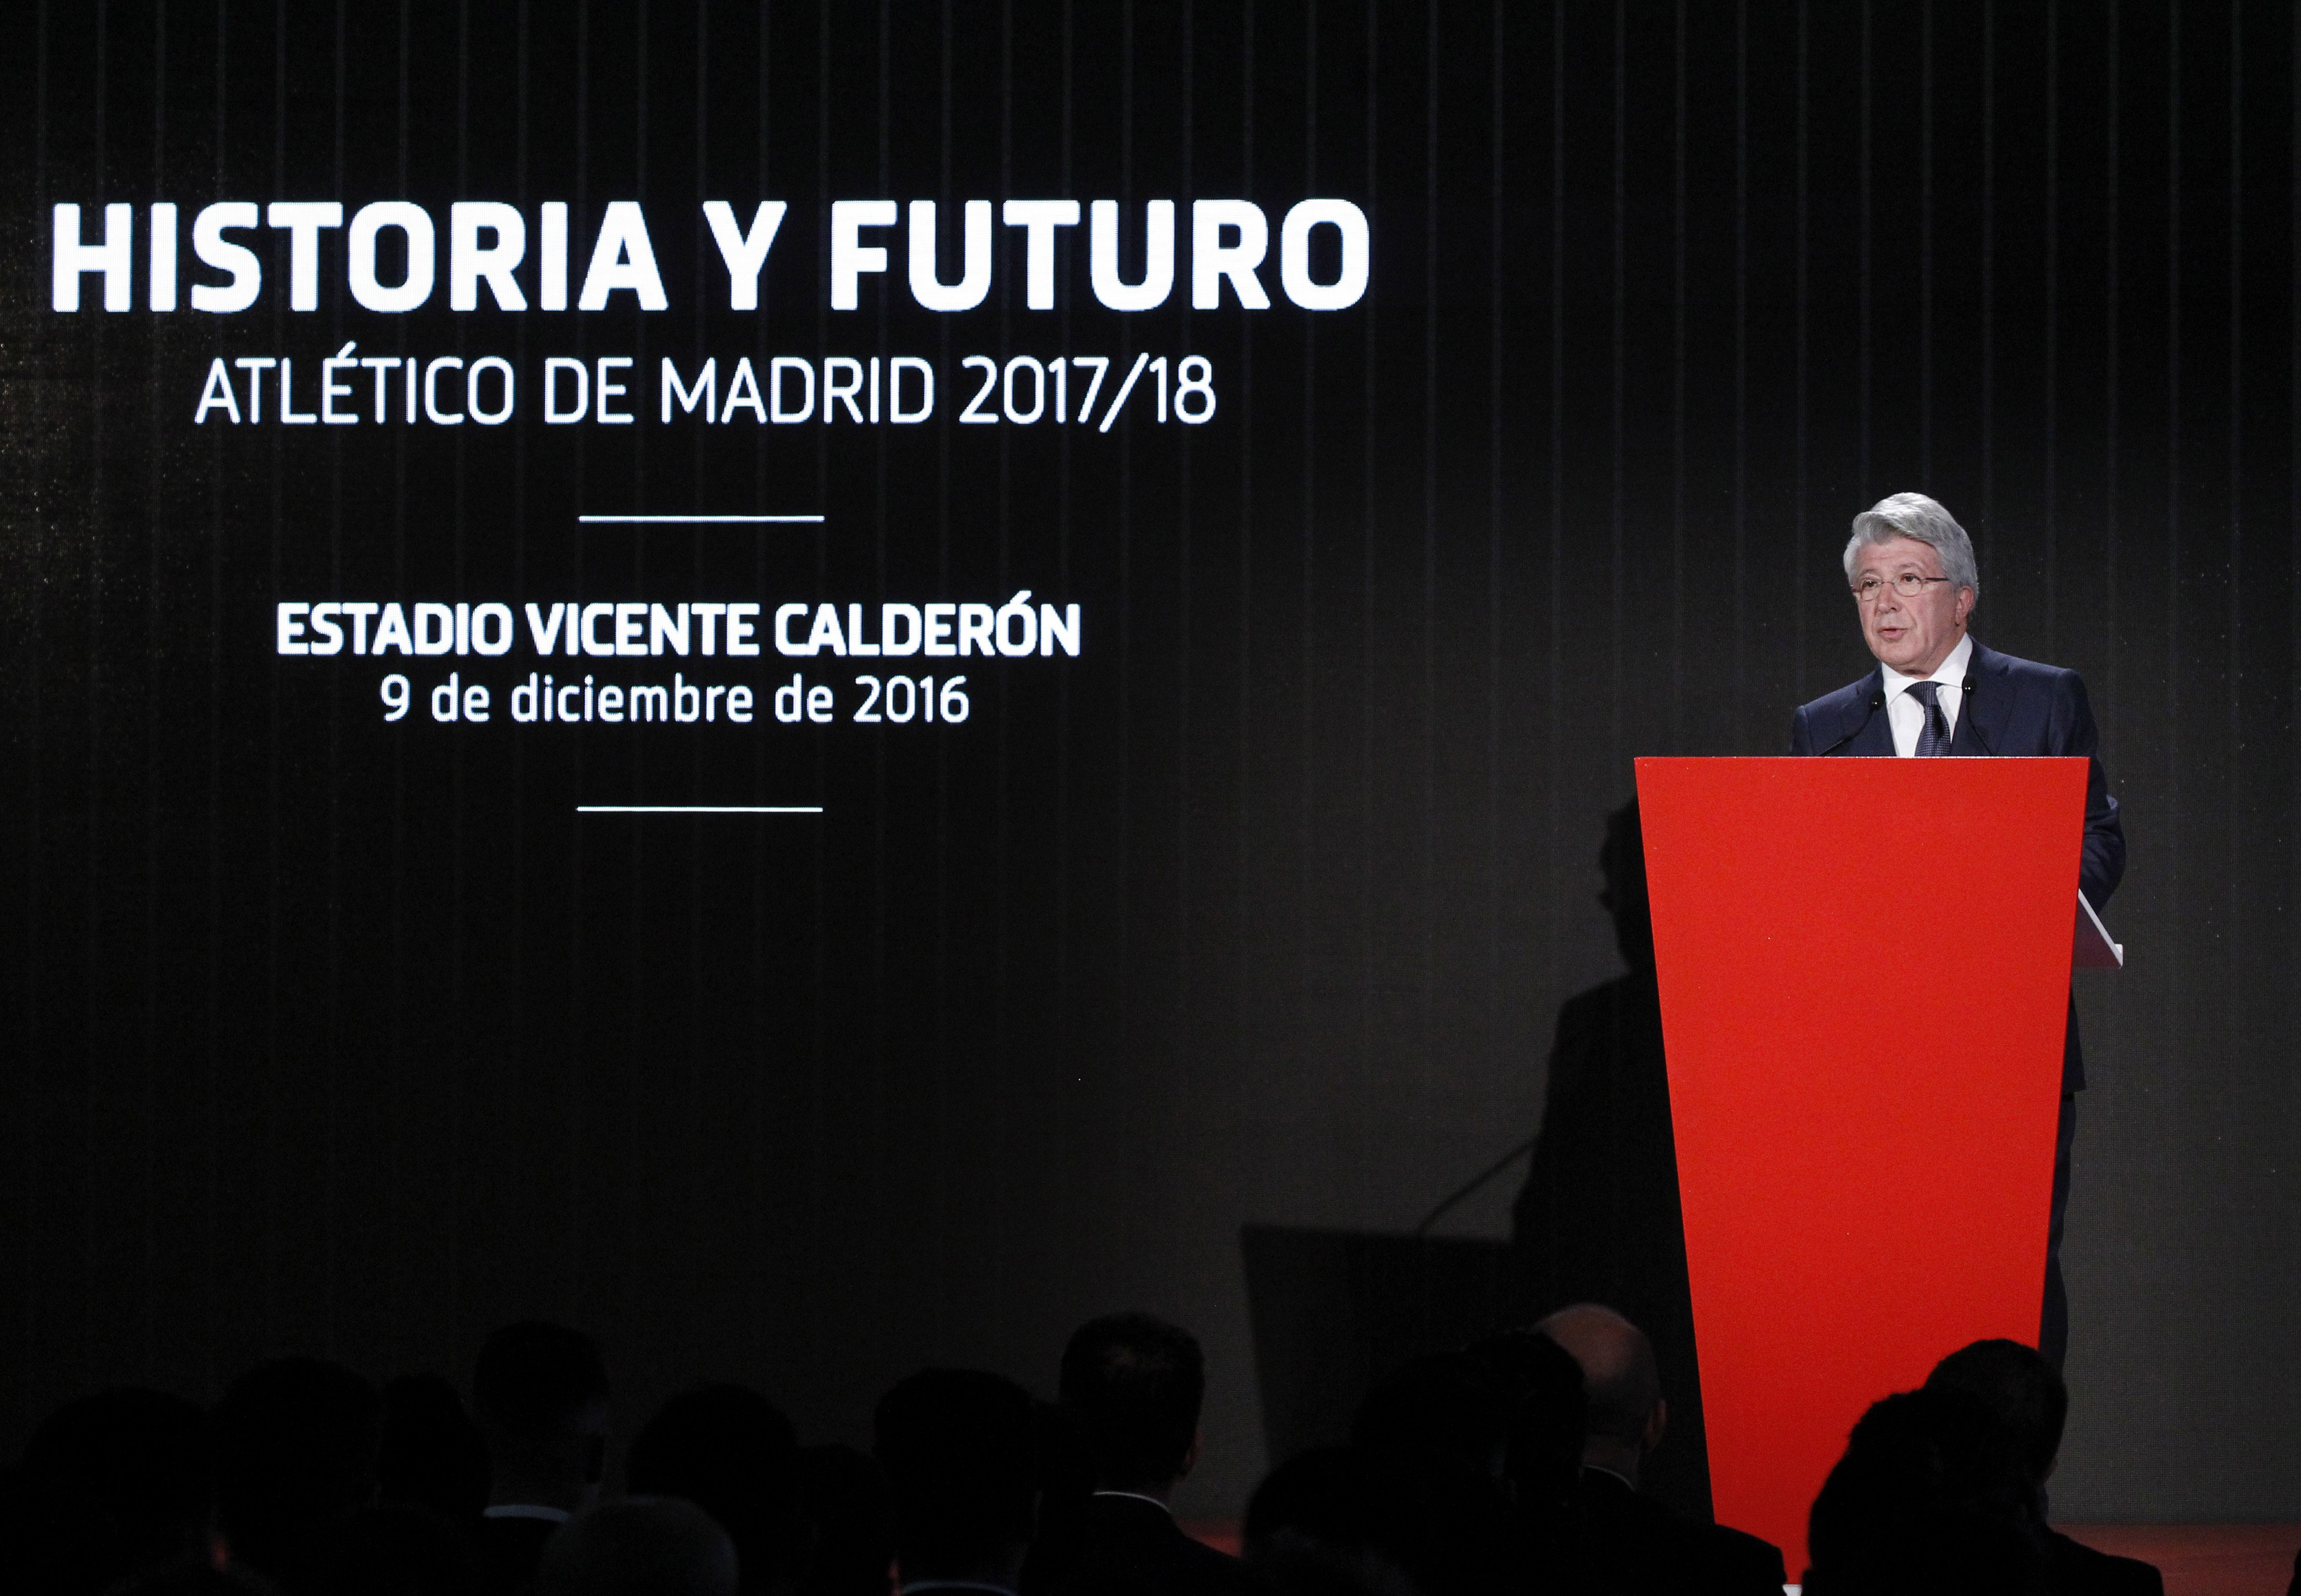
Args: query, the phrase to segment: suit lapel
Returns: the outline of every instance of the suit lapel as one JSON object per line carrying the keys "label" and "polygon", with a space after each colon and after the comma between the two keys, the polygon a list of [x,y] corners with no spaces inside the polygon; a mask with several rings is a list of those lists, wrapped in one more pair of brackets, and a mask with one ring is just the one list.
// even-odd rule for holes
{"label": "suit lapel", "polygon": [[1872,757],[1891,756],[1895,753],[1889,720],[1883,708],[1882,689],[1882,672],[1874,669],[1865,682],[1862,703],[1865,709],[1866,718],[1859,729],[1844,745],[1840,751],[1845,756]]}
{"label": "suit lapel", "polygon": [[1985,756],[1993,755],[2004,746],[2006,718],[2012,708],[2011,695],[2004,689],[2008,674],[2000,656],[1976,641],[1969,662],[1968,677],[1973,687],[1965,696],[1948,753],[1957,756]]}

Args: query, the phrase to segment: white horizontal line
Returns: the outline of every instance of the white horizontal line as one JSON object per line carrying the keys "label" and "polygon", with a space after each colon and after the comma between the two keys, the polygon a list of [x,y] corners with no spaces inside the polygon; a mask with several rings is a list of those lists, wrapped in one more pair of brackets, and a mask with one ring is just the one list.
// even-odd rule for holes
{"label": "white horizontal line", "polygon": [[578,805],[575,809],[578,814],[663,814],[817,815],[824,813],[821,806],[688,806],[668,805]]}
{"label": "white horizontal line", "polygon": [[826,518],[821,514],[583,514],[577,517],[580,524],[648,524],[657,523],[689,524],[822,523]]}

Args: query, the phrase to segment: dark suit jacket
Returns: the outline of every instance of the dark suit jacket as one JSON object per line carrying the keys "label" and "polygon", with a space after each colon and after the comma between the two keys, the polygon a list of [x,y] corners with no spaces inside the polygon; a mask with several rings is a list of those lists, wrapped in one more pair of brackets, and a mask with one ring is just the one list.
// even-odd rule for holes
{"label": "dark suit jacket", "polygon": [[1081,1508],[1065,1564],[1047,1583],[1056,1596],[1248,1596],[1260,1588],[1249,1569],[1238,1560],[1192,1540],[1177,1525],[1172,1515],[1153,1502],[1121,1496],[1096,1495]]}
{"label": "dark suit jacket", "polygon": [[1765,1541],[1728,1527],[1684,1519],[1608,1472],[1586,1468],[1578,1481],[1571,1504],[1569,1559],[1578,1582],[1572,1588],[1596,1596],[1773,1596],[1784,1587],[1785,1573],[1782,1552]]}
{"label": "dark suit jacket", "polygon": [[[1969,665],[1964,696],[1949,752],[1954,756],[2079,756],[2088,760],[2087,806],[2078,882],[2097,911],[2102,909],[2121,879],[2127,853],[2117,800],[2110,794],[2097,751],[2098,735],[2082,681],[2073,671],[2031,662],[1992,650],[1976,640]],[[1793,718],[1790,751],[1793,756],[1893,756],[1894,746],[1885,705],[1882,670],[1875,667],[1862,679],[1798,708]],[[2073,1006],[2065,1051],[2063,1091],[2079,1090],[2085,1085]]]}

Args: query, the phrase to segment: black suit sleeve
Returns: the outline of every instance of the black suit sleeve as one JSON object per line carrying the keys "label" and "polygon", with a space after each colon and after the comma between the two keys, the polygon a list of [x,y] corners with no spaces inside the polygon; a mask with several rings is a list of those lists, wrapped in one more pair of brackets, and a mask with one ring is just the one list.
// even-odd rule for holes
{"label": "black suit sleeve", "polygon": [[2080,865],[2080,886],[2096,910],[2104,907],[2121,879],[2127,856],[2119,805],[2109,792],[2104,770],[2097,754],[2098,734],[2081,679],[2073,672],[2063,672],[2056,683],[2049,745],[2060,756],[2087,757],[2088,764],[2086,815]]}
{"label": "black suit sleeve", "polygon": [[1801,706],[1794,712],[1789,750],[1792,756],[1811,756],[1814,752],[1806,707]]}

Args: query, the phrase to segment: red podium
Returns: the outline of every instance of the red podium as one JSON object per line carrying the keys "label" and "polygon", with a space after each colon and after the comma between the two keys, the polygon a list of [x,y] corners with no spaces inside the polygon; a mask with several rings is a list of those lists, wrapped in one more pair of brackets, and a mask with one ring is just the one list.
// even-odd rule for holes
{"label": "red podium", "polygon": [[1876,1399],[1918,1385],[1942,1355],[1981,1337],[2035,1342],[2039,1324],[2087,771],[2083,759],[1642,758],[1636,769],[1715,1513],[1782,1546],[1794,1580],[1804,1567],[1806,1513],[1855,1421]]}

